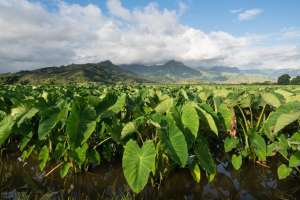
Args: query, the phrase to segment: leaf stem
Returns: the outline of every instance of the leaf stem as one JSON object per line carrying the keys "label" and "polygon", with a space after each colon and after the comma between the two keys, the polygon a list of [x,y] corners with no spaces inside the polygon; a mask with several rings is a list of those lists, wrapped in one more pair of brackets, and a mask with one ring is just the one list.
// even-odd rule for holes
{"label": "leaf stem", "polygon": [[111,139],[111,137],[109,137],[103,140],[99,143],[94,146],[93,149],[95,149],[100,146],[107,141]]}
{"label": "leaf stem", "polygon": [[249,123],[248,125],[247,119],[241,107],[238,105],[238,107],[242,115],[244,122],[244,124],[246,125],[246,129],[248,133],[249,127]]}
{"label": "leaf stem", "polygon": [[262,119],[264,113],[266,108],[266,104],[265,104],[260,114],[258,121],[256,125],[256,131],[258,129],[261,123]]}
{"label": "leaf stem", "polygon": [[64,162],[62,162],[60,163],[53,168],[47,173],[45,175],[46,178],[48,176],[61,166]]}
{"label": "leaf stem", "polygon": [[144,144],[144,140],[143,140],[141,132],[140,132],[137,130],[138,135],[142,143],[143,144]]}

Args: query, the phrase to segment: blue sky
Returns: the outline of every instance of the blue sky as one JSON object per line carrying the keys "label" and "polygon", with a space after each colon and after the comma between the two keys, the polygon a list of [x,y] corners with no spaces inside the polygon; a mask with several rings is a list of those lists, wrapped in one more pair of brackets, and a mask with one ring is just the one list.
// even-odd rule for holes
{"label": "blue sky", "polygon": [[133,63],[140,63],[149,64],[166,62],[171,59],[179,60],[192,67],[203,66],[229,66],[247,69],[251,68],[284,69],[289,68],[300,69],[300,0],[294,0],[156,0],[152,1],[144,0],[0,0],[0,30],[5,30],[0,32],[0,72],[38,68],[44,66],[62,65],[73,63],[99,62],[105,60],[110,60],[116,64]]}
{"label": "blue sky", "polygon": [[[300,0],[284,0],[286,1],[278,0],[156,0],[152,1],[146,0],[122,0],[123,6],[129,9],[140,8],[144,7],[151,2],[155,2],[162,8],[173,9],[177,9],[180,2],[185,4],[187,6],[187,10],[184,15],[179,18],[181,22],[187,25],[207,31],[222,30],[237,35],[241,35],[247,33],[267,33],[279,31],[292,27],[300,27]],[[262,14],[256,17],[256,19],[245,22],[240,22],[237,18],[237,14],[231,13],[232,10],[244,10],[253,9],[257,8],[262,10]],[[104,12],[108,13],[108,11],[105,0],[65,0],[65,2],[83,5],[92,4],[98,5]],[[50,5],[53,0],[42,0],[45,4]]]}

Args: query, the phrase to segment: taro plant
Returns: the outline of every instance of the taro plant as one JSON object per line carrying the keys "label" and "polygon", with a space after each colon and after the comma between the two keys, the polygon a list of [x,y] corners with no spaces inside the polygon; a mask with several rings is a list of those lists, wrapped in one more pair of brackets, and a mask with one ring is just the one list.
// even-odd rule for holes
{"label": "taro plant", "polygon": [[86,171],[107,162],[114,160],[121,161],[125,179],[133,192],[140,193],[148,183],[157,188],[169,175],[172,170],[179,169],[189,170],[193,179],[199,184],[203,176],[212,181],[217,173],[216,160],[224,154],[231,163],[234,169],[239,170],[248,159],[264,167],[268,167],[268,158],[272,156],[283,158],[283,162],[278,165],[278,175],[279,179],[287,178],[294,171],[298,173],[300,164],[300,128],[299,124],[300,114],[300,89],[291,87],[287,88],[275,87],[245,86],[204,86],[122,85],[112,85],[102,86],[94,84],[60,86],[50,85],[29,86],[13,85],[0,85],[0,142],[1,152],[8,154],[12,151],[20,152],[20,158],[25,161],[31,157],[39,162],[38,168],[42,175],[49,176],[53,173],[58,173],[62,178],[71,174]]}

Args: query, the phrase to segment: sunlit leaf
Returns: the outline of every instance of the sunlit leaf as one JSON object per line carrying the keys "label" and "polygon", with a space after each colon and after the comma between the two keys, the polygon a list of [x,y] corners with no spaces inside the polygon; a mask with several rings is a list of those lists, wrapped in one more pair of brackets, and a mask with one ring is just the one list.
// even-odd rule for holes
{"label": "sunlit leaf", "polygon": [[144,188],[148,181],[149,175],[153,168],[154,168],[155,162],[156,151],[154,146],[153,141],[149,140],[145,142],[141,148],[138,145],[135,141],[131,140],[125,145],[122,163],[124,175],[131,189],[136,193],[138,193]]}

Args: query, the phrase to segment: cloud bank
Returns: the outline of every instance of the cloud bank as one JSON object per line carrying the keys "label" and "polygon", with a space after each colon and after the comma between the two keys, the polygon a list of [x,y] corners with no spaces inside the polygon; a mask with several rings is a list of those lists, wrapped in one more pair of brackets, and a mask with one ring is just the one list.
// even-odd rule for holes
{"label": "cloud bank", "polygon": [[[97,62],[108,59],[118,64],[123,63],[143,63],[147,64],[161,62],[171,59],[179,60],[194,66],[207,65],[219,65],[234,66],[242,68],[300,68],[300,47],[292,43],[285,43],[284,39],[280,44],[271,45],[261,36],[246,35],[238,37],[222,31],[205,32],[181,23],[180,18],[189,7],[179,4],[177,10],[171,10],[160,8],[158,4],[150,3],[146,7],[129,10],[123,6],[120,0],[107,0],[107,6],[109,13],[105,14],[100,7],[90,4],[85,6],[74,4],[69,4],[63,1],[57,1],[56,9],[49,11],[43,4],[25,0],[0,0],[0,72],[13,71],[49,66],[76,63]],[[285,34],[281,31],[280,35]]]}

